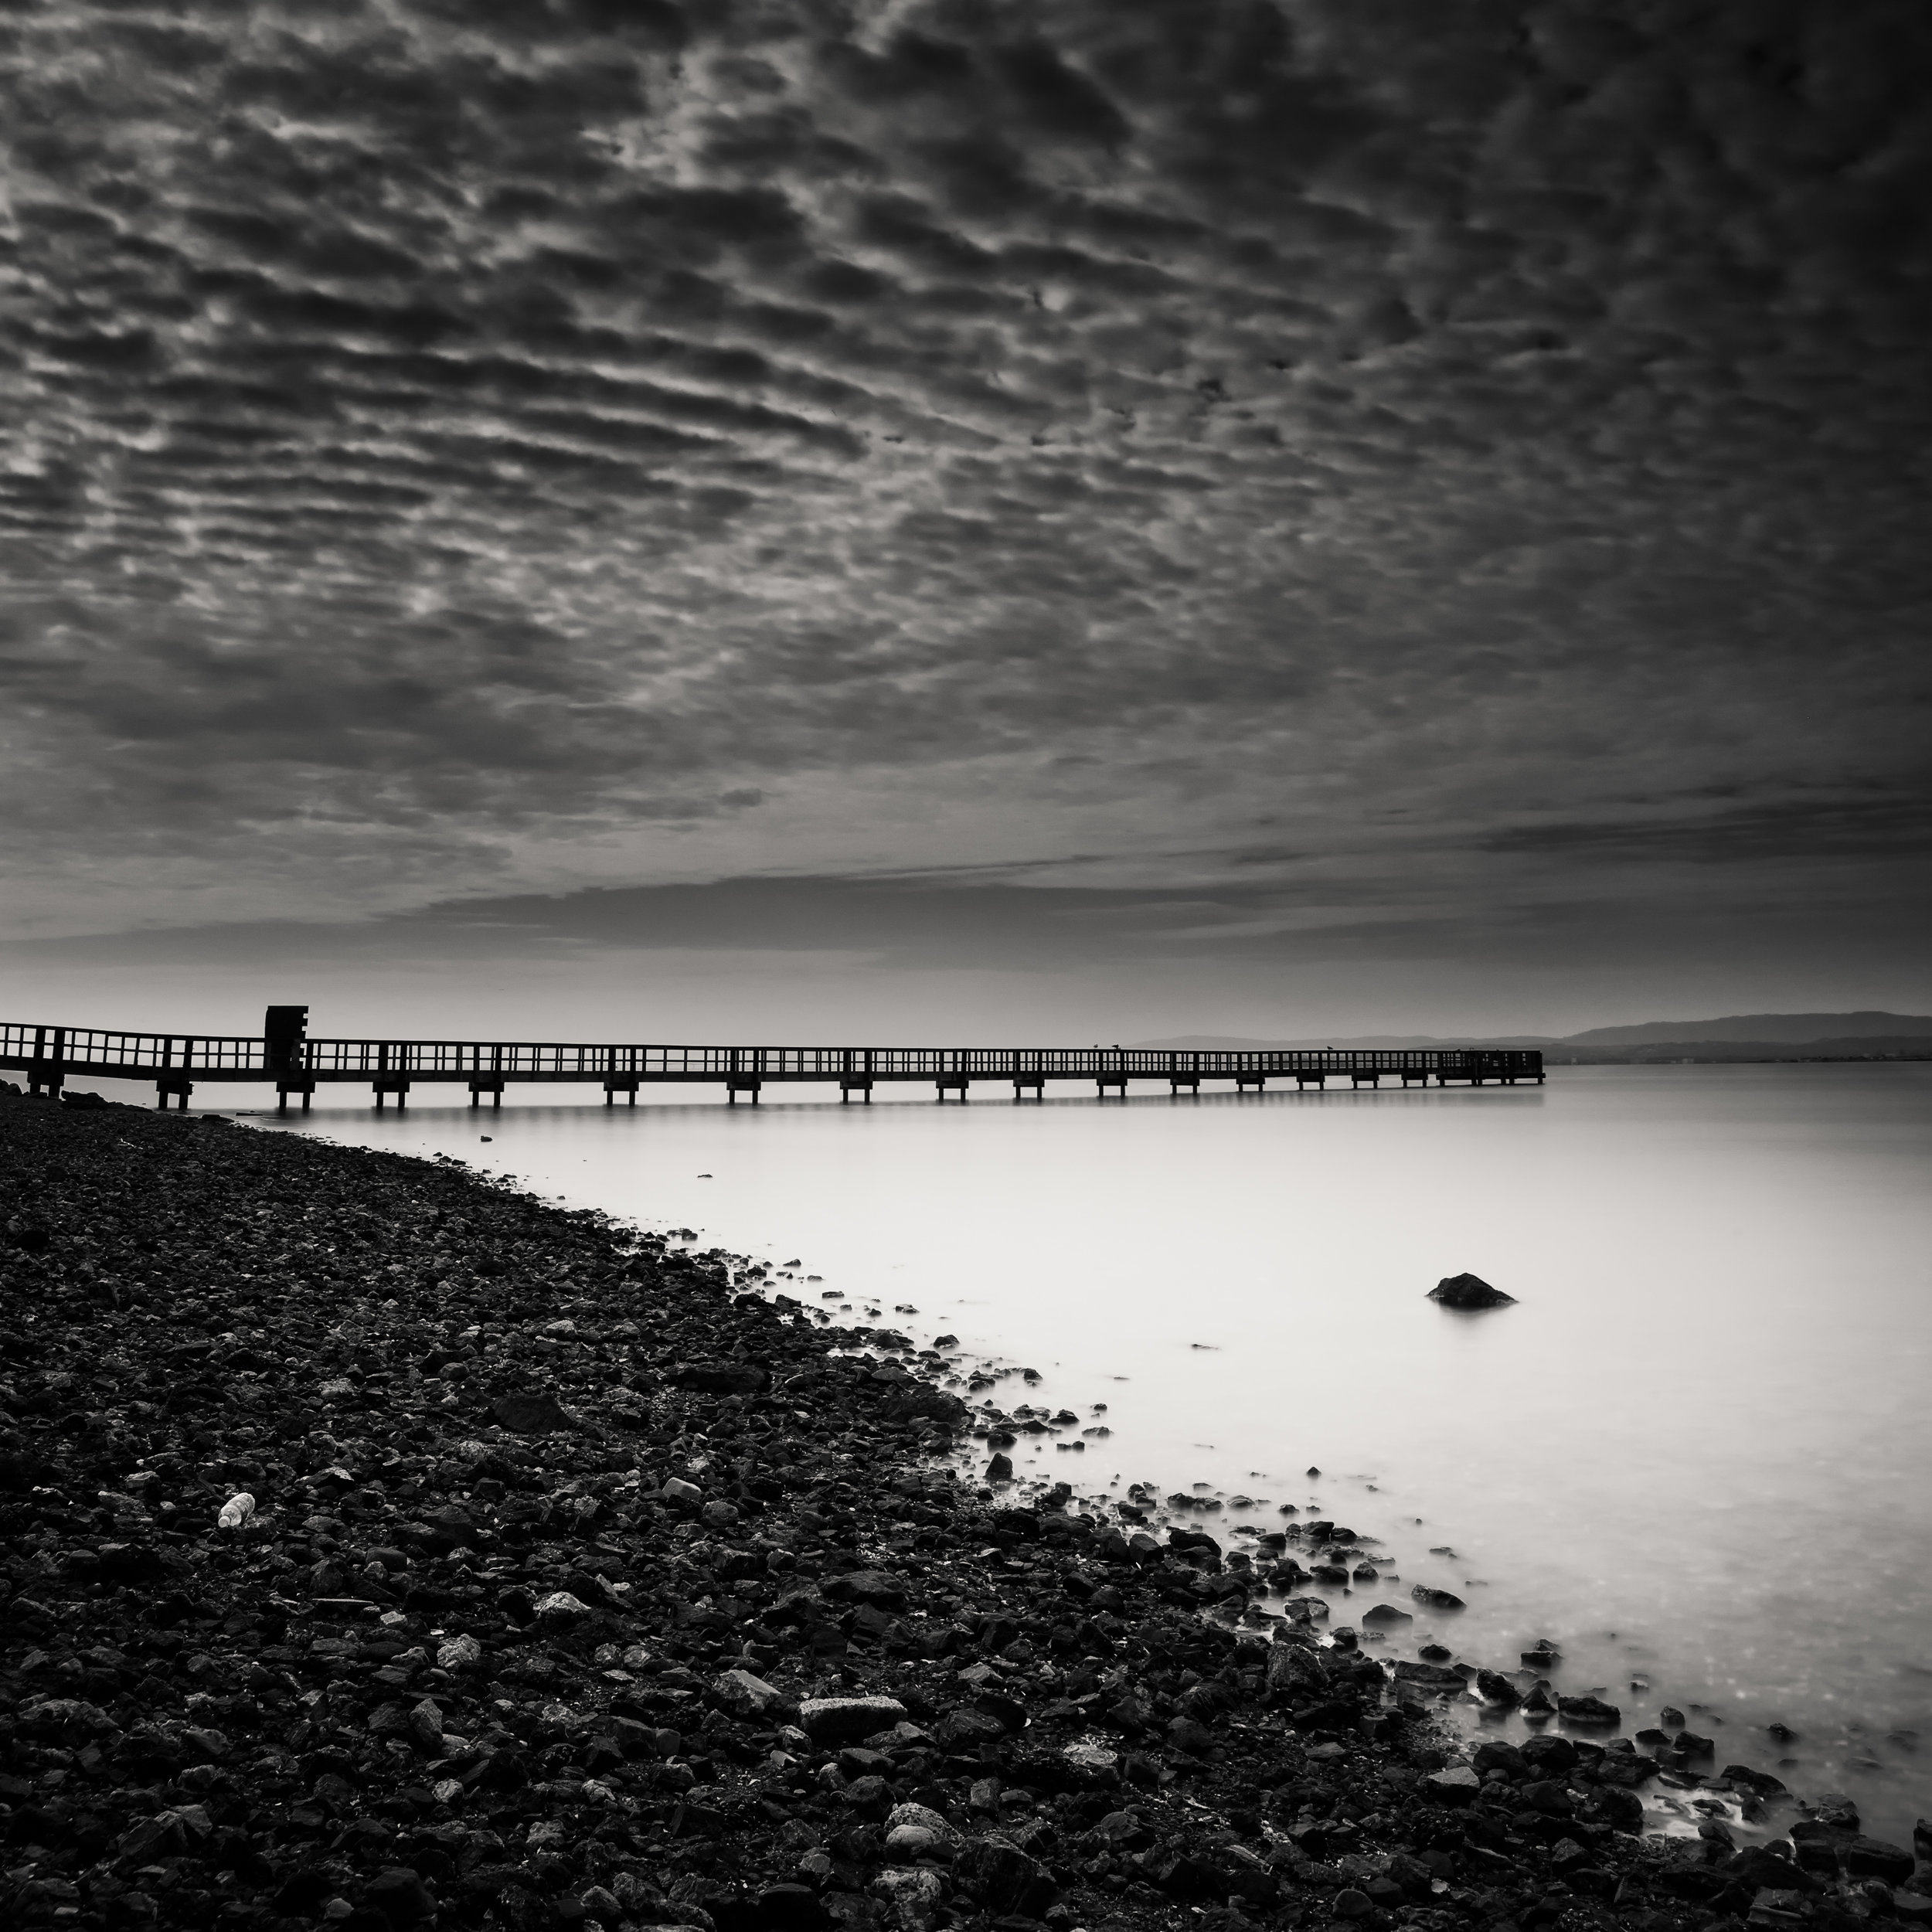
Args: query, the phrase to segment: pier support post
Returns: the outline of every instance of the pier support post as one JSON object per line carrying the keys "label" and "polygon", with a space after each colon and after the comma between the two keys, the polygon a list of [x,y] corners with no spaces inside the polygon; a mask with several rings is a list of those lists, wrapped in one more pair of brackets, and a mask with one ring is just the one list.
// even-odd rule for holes
{"label": "pier support post", "polygon": [[839,1080],[841,1105],[848,1104],[853,1093],[860,1094],[864,1104],[871,1104],[873,1082],[869,1076],[845,1076]]}
{"label": "pier support post", "polygon": [[481,1097],[485,1094],[490,1095],[492,1111],[501,1111],[505,1082],[501,1077],[474,1077],[469,1080],[470,1107],[473,1111],[479,1108]]}
{"label": "pier support post", "polygon": [[1298,1070],[1294,1075],[1298,1092],[1311,1084],[1319,1090],[1325,1090],[1326,1073],[1318,1071]]}
{"label": "pier support post", "polygon": [[374,1103],[376,1111],[383,1111],[386,1096],[392,1094],[395,1096],[399,1112],[405,1109],[411,1083],[408,1077],[399,1075],[378,1075],[373,1081]]}
{"label": "pier support post", "polygon": [[277,1082],[277,1111],[278,1114],[286,1114],[289,1095],[292,1094],[300,1096],[302,1112],[310,1111],[315,1082],[311,1079],[284,1076]]}
{"label": "pier support post", "polygon": [[1127,1097],[1128,1077],[1122,1074],[1104,1074],[1095,1076],[1097,1098],[1104,1098],[1110,1088],[1117,1090],[1124,1100]]}
{"label": "pier support post", "polygon": [[1028,1075],[1015,1076],[1012,1082],[1015,1100],[1018,1103],[1025,1091],[1030,1089],[1036,1101],[1043,1102],[1045,1081],[1043,1077]]}
{"label": "pier support post", "polygon": [[614,1105],[614,1097],[620,1093],[626,1094],[629,1107],[634,1107],[637,1103],[638,1080],[634,1076],[607,1077],[604,1083],[604,1104],[607,1107]]}
{"label": "pier support post", "polygon": [[756,1078],[743,1078],[733,1077],[727,1079],[727,1094],[728,1104],[735,1104],[737,1096],[741,1092],[748,1094],[753,1105],[759,1105],[762,1081]]}
{"label": "pier support post", "polygon": [[1258,1091],[1265,1091],[1267,1076],[1264,1075],[1250,1074],[1238,1074],[1236,1076],[1237,1091],[1244,1092],[1251,1089]]}
{"label": "pier support post", "polygon": [[968,1077],[962,1076],[942,1076],[935,1080],[938,1102],[943,1104],[948,1090],[957,1090],[962,1104],[966,1103],[970,1081]]}
{"label": "pier support post", "polygon": [[1201,1077],[1197,1074],[1170,1075],[1170,1096],[1177,1096],[1184,1088],[1198,1098]]}
{"label": "pier support post", "polygon": [[176,1100],[179,1111],[187,1111],[189,1096],[192,1090],[192,1082],[185,1073],[163,1072],[156,1079],[158,1111],[168,1111],[171,1099]]}

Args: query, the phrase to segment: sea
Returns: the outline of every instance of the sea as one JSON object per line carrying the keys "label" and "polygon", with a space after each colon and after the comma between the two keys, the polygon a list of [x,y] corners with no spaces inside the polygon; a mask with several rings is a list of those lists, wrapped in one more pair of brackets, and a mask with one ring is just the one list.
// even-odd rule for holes
{"label": "sea", "polygon": [[[1233,1549],[1294,1511],[1353,1529],[1382,1574],[1374,1585],[1328,1592],[1332,1625],[1385,1601],[1413,1616],[1379,1648],[1399,1656],[1434,1641],[1475,1665],[1510,1670],[1541,1639],[1561,1651],[1553,1688],[1614,1703],[1631,1735],[1674,1706],[1728,1762],[1772,1772],[1799,1795],[1849,1794],[1873,1833],[1903,1844],[1932,1797],[1932,1064],[1804,1064],[1555,1068],[1543,1087],[1109,1096],[1066,1091],[1019,1103],[990,1086],[963,1105],[915,1086],[842,1106],[834,1090],[768,1089],[760,1106],[679,1088],[607,1110],[594,1090],[521,1089],[500,1111],[321,1104],[308,1116],[236,1110],[253,1127],[461,1161],[542,1195],[768,1264],[773,1286],[836,1318],[896,1328],[921,1346],[951,1335],[961,1369],[993,1377],[973,1398],[1075,1419],[1014,1448],[1018,1473],[1106,1503],[1140,1483]],[[1516,1298],[1511,1306],[1456,1314],[1428,1298],[1438,1280],[1468,1270]],[[1466,1608],[1431,1611],[1410,1594],[1417,1585],[1451,1591]]]}

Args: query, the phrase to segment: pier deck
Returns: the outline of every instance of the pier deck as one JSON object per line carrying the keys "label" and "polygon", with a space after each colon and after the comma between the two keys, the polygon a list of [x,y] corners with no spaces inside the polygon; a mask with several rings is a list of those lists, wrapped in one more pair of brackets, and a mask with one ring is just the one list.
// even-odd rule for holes
{"label": "pier deck", "polygon": [[1003,1087],[1039,1098],[1049,1082],[1090,1083],[1097,1095],[1126,1094],[1129,1082],[1166,1083],[1171,1094],[1198,1093],[1204,1083],[1224,1081],[1239,1090],[1264,1089],[1272,1079],[1320,1090],[1331,1078],[1359,1086],[1542,1083],[1542,1053],[1515,1049],[1222,1051],[1119,1048],[781,1047],[307,1038],[299,1009],[276,1008],[260,1036],[207,1036],[0,1022],[0,1070],[24,1073],[31,1090],[57,1092],[77,1077],[152,1082],[163,1107],[172,1100],[184,1108],[198,1087],[250,1083],[274,1087],[281,1104],[296,1097],[306,1109],[318,1089],[347,1083],[369,1087],[379,1108],[393,1097],[400,1106],[416,1087],[442,1083],[467,1087],[471,1106],[498,1105],[507,1087],[529,1084],[600,1085],[607,1105],[655,1084],[713,1084],[756,1103],[764,1087],[818,1083],[838,1087],[841,1100],[869,1102],[875,1085],[921,1082],[964,1100],[973,1086]]}

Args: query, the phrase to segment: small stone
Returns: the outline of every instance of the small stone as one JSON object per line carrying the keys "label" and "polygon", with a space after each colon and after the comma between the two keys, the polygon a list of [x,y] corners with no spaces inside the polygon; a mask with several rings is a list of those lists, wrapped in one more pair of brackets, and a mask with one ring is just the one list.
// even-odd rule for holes
{"label": "small stone", "polygon": [[384,1869],[363,1888],[362,1903],[381,1913],[393,1927],[410,1927],[434,1917],[437,1902],[420,1876],[410,1867],[396,1866]]}
{"label": "small stone", "polygon": [[1016,1913],[1037,1918],[1053,1898],[1054,1889],[1051,1877],[1038,1862],[1004,1837],[993,1836],[967,1842],[956,1855],[954,1869],[956,1883],[974,1900],[996,1915]]}
{"label": "small stone", "polygon": [[871,1883],[873,1896],[886,1902],[892,1923],[903,1932],[923,1932],[933,1925],[945,1889],[938,1874],[931,1871],[898,1869],[880,1872]]}
{"label": "small stone", "polygon": [[855,1742],[906,1719],[905,1706],[893,1698],[876,1696],[807,1699],[799,1708],[798,1724],[812,1741],[822,1745]]}
{"label": "small stone", "polygon": [[521,1434],[547,1434],[572,1428],[572,1420],[553,1395],[542,1394],[507,1394],[494,1399],[491,1411],[502,1427]]}
{"label": "small stone", "polygon": [[774,1714],[782,1714],[791,1709],[790,1701],[771,1684],[740,1668],[723,1673],[714,1680],[713,1690],[719,1704],[732,1715],[742,1719],[764,1719]]}
{"label": "small stone", "polygon": [[1420,1781],[1420,1789],[1439,1801],[1454,1805],[1465,1805],[1472,1801],[1480,1793],[1482,1781],[1474,1770],[1466,1766],[1458,1766],[1429,1774]]}

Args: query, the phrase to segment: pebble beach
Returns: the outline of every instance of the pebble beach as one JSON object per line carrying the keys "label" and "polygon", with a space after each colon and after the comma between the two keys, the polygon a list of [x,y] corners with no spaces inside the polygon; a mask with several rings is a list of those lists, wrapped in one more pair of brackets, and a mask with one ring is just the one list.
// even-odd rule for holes
{"label": "pebble beach", "polygon": [[[679,1927],[708,1931],[1281,1926],[1685,1928],[1932,1921],[1932,1832],[1902,1846],[1866,1836],[1850,1802],[1710,1755],[1706,1740],[1553,1688],[1553,1657],[1466,1658],[1424,1635],[1456,1607],[1396,1595],[1332,1629],[1328,1592],[1376,1580],[1348,1526],[1286,1514],[1243,1546],[1155,1495],[1103,1505],[1043,1480],[1014,1482],[1004,1452],[1026,1421],[986,1400],[941,1345],[822,1317],[738,1256],[539,1200],[464,1167],[117,1106],[0,1094],[0,1297],[7,1311],[0,1390],[0,1798],[8,1923],[111,1927]],[[1470,1743],[1445,1708],[1528,1711],[1534,1735]]]}

